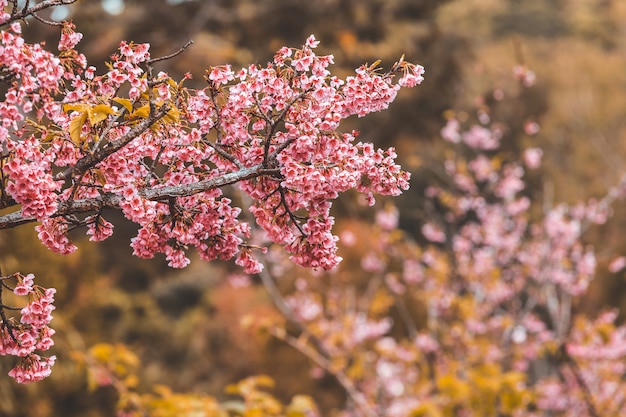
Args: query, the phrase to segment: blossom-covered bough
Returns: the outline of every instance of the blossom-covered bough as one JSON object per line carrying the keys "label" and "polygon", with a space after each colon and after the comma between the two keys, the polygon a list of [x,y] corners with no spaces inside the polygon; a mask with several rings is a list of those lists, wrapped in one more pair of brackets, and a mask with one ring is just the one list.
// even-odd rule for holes
{"label": "blossom-covered bough", "polygon": [[[6,91],[0,105],[0,209],[0,230],[35,222],[40,240],[52,251],[65,255],[77,250],[68,233],[84,226],[92,241],[102,241],[113,234],[113,225],[106,219],[108,210],[118,210],[140,227],[131,244],[134,254],[145,259],[163,252],[172,267],[185,267],[189,262],[186,252],[193,247],[203,260],[232,259],[247,273],[257,273],[262,269],[253,252],[265,250],[249,243],[251,227],[239,218],[242,209],[249,209],[269,240],[286,248],[294,262],[305,267],[332,269],[339,261],[330,208],[339,193],[352,189],[364,193],[373,205],[374,194],[395,195],[408,188],[409,174],[399,169],[394,149],[382,150],[357,140],[358,132],[338,133],[341,120],[354,115],[361,116],[388,108],[401,86],[412,87],[422,82],[423,67],[401,60],[385,73],[376,65],[358,67],[355,75],[340,79],[329,72],[334,57],[314,54],[318,41],[311,35],[301,49],[281,48],[267,66],[252,65],[235,73],[228,64],[206,70],[207,88],[196,90],[183,86],[189,75],[179,82],[153,68],[160,60],[175,57],[151,58],[148,44],[122,43],[102,75],[74,48],[82,37],[69,22],[60,23],[61,36],[56,53],[23,41],[21,21],[30,16],[48,23],[36,13],[51,6],[73,3],[69,0],[27,1],[21,8],[16,1],[0,0],[0,81]],[[34,352],[48,349],[53,331],[48,326],[54,290],[35,286],[32,275],[15,274],[3,277],[1,288],[28,298],[19,320],[6,316],[12,308],[0,301],[2,316],[2,353],[22,358],[11,374],[20,382],[39,380],[48,375],[54,359],[42,359]],[[240,207],[224,194],[223,187],[236,183],[251,201],[250,207]],[[39,316],[32,320],[34,308]]]}

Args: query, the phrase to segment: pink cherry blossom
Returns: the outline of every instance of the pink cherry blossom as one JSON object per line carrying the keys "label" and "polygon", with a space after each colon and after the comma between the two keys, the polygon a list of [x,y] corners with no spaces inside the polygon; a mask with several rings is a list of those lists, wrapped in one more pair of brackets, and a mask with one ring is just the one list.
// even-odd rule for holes
{"label": "pink cherry blossom", "polygon": [[213,67],[210,71],[208,77],[215,85],[221,85],[226,84],[234,79],[234,73],[231,69],[230,65],[224,65],[222,66]]}
{"label": "pink cherry blossom", "polygon": [[[343,79],[332,73],[333,55],[319,56],[314,51],[319,43],[312,34],[300,48],[280,48],[268,65],[250,65],[236,72],[228,65],[214,66],[206,72],[207,87],[197,90],[185,87],[182,80],[174,80],[165,72],[153,72],[150,45],[123,41],[107,67],[99,71],[74,49],[83,36],[71,23],[62,24],[57,54],[47,51],[43,45],[25,42],[15,8],[0,0],[1,20],[10,23],[0,32],[0,65],[11,75],[0,110],[0,142],[2,146],[3,208],[0,225],[8,227],[35,222],[39,240],[54,253],[68,255],[77,249],[70,237],[72,230],[83,229],[92,241],[105,240],[116,230],[106,217],[109,210],[117,210],[138,228],[130,243],[133,254],[146,259],[163,253],[170,267],[181,268],[189,264],[192,249],[204,260],[232,260],[250,275],[264,270],[259,258],[272,245],[281,245],[296,264],[315,269],[332,270],[340,263],[331,207],[340,194],[354,189],[373,205],[376,195],[395,196],[409,188],[410,175],[396,163],[396,149],[379,149],[357,139],[359,132],[341,132],[342,121],[354,115],[360,117],[389,108],[401,87],[413,87],[423,81],[424,68],[400,59],[387,74],[365,64]],[[22,358],[11,374],[19,383],[39,380],[47,376],[56,358],[43,358],[36,352],[50,349],[54,332],[48,325],[52,319],[54,290],[37,287],[32,276],[13,275],[1,279],[15,279],[14,295],[29,298],[16,323],[3,323],[1,353]],[[390,325],[386,320],[365,321],[365,328],[355,328],[356,339],[367,339],[387,331]],[[377,219],[385,230],[397,227],[397,212],[390,208]],[[243,194],[240,202],[233,201],[221,190],[234,184]],[[251,222],[262,228],[261,238],[252,234]]]}
{"label": "pink cherry blossom", "polygon": [[625,268],[626,266],[626,257],[622,256],[616,258],[611,261],[608,267],[608,270],[613,273],[615,273],[619,272]]}
{"label": "pink cherry blossom", "polygon": [[50,375],[52,366],[56,363],[56,356],[51,356],[47,358],[40,357],[39,355],[33,355],[23,359],[18,365],[9,371],[9,375],[19,383],[25,383],[41,381]]}
{"label": "pink cherry blossom", "polygon": [[538,148],[529,148],[524,151],[523,159],[527,167],[531,169],[535,169],[539,167],[541,163],[541,159],[543,154],[542,150]]}

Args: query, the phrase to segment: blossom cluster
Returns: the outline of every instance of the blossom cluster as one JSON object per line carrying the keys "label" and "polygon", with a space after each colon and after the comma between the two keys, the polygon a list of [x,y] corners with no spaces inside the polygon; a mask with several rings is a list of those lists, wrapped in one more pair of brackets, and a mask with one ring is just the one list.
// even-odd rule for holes
{"label": "blossom cluster", "polygon": [[[56,357],[41,357],[36,351],[48,351],[54,344],[52,337],[55,331],[49,327],[52,316],[55,288],[44,289],[34,284],[34,277],[31,273],[25,276],[16,273],[13,276],[3,277],[1,285],[5,288],[10,288],[5,282],[10,278],[16,277],[17,283],[13,289],[14,295],[28,298],[28,303],[20,311],[20,319],[18,323],[12,318],[7,319],[5,314],[2,315],[3,319],[0,325],[0,355],[4,356],[9,355],[20,358],[18,364],[9,372],[10,376],[20,383],[39,381],[49,376]],[[0,306],[2,309],[6,308],[5,304]]]}
{"label": "blossom cluster", "polygon": [[[267,66],[251,65],[236,72],[227,64],[207,69],[205,89],[194,90],[184,86],[185,79],[176,82],[166,73],[153,71],[150,45],[123,41],[103,74],[88,64],[84,56],[74,49],[83,37],[70,22],[63,22],[56,54],[46,50],[42,44],[28,44],[22,36],[22,26],[6,0],[0,0],[1,20],[7,27],[0,32],[0,74],[8,86],[0,105],[0,134],[2,178],[0,185],[0,205],[11,212],[0,217],[1,229],[35,221],[39,239],[52,251],[66,255],[77,249],[70,239],[70,231],[84,226],[91,240],[100,241],[112,235],[115,228],[104,216],[106,208],[114,208],[139,227],[130,244],[135,255],[146,259],[162,252],[172,268],[186,267],[192,248],[203,260],[232,259],[247,273],[259,273],[263,267],[255,256],[266,249],[252,244],[251,226],[239,217],[247,207],[270,241],[285,247],[294,262],[307,267],[333,269],[340,261],[330,208],[339,194],[351,189],[364,193],[372,205],[375,194],[397,195],[409,187],[409,175],[395,162],[397,155],[393,149],[382,150],[356,140],[358,132],[339,133],[341,121],[353,115],[360,117],[388,108],[402,86],[413,87],[423,81],[424,68],[401,59],[386,73],[376,66],[362,66],[344,80],[330,73],[333,56],[317,56],[314,51],[319,42],[311,35],[301,48],[281,48]],[[22,368],[45,374],[54,361],[36,358],[31,351]],[[239,207],[223,188],[235,184],[249,196],[245,207]],[[16,371],[11,374],[24,383],[29,380],[25,373]],[[21,354],[22,350],[8,349],[6,354]]]}

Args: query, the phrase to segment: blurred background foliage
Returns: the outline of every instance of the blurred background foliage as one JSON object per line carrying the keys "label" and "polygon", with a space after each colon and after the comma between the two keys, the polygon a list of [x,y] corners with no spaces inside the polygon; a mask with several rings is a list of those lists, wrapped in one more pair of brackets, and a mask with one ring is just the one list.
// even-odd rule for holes
{"label": "blurred background foliage", "polygon": [[[345,76],[360,64],[381,58],[388,67],[404,53],[409,60],[426,66],[425,84],[414,90],[402,92],[389,111],[350,122],[346,129],[359,128],[365,140],[398,148],[402,165],[413,172],[412,189],[394,202],[400,210],[402,227],[417,238],[424,218],[423,190],[436,176],[442,149],[439,131],[451,114],[471,119],[482,105],[506,125],[504,151],[513,153],[528,145],[544,148],[544,165],[540,174],[533,176],[531,193],[541,205],[572,202],[603,194],[626,169],[626,2],[619,0],[208,0],[79,0],[75,5],[53,10],[50,19],[72,18],[85,36],[79,47],[92,64],[100,65],[114,52],[121,39],[150,43],[153,56],[168,55],[193,38],[195,44],[176,59],[160,63],[160,68],[180,76],[189,71],[200,88],[205,67],[229,62],[235,67],[267,62],[281,45],[298,46],[313,32],[322,41],[319,52],[335,54],[335,71]],[[309,362],[289,347],[262,333],[239,325],[246,316],[276,320],[277,315],[261,285],[233,288],[224,277],[236,270],[229,264],[195,262],[182,272],[168,269],[161,258],[149,261],[132,258],[129,243],[133,228],[118,218],[114,237],[96,246],[77,235],[81,250],[69,257],[55,256],[40,245],[29,226],[4,232],[0,237],[0,262],[3,271],[35,272],[41,284],[59,288],[55,321],[58,362],[51,378],[33,386],[18,386],[7,377],[0,378],[0,416],[112,416],[118,399],[112,388],[88,389],[90,383],[76,353],[102,342],[126,344],[142,362],[139,383],[147,393],[156,384],[166,385],[176,392],[204,393],[225,400],[224,387],[252,375],[267,374],[277,381],[273,391],[284,402],[299,392],[312,395],[324,413],[340,405],[345,398],[332,378],[309,379]],[[626,250],[626,210],[619,204],[609,225],[589,230],[589,243],[597,246],[601,266]],[[594,311],[608,304],[626,309],[624,276],[601,274],[583,308]],[[354,196],[345,196],[336,206],[339,228],[358,232],[362,224],[371,223],[374,212],[356,204]],[[368,235],[360,236],[335,279],[364,283],[368,275],[360,272],[360,256],[368,251]],[[537,84],[522,91],[511,80],[514,65],[525,65],[537,73]],[[47,40],[49,47],[56,45],[57,31],[32,21],[25,34],[32,40]],[[524,133],[524,125],[536,121],[542,129],[532,137]],[[12,365],[0,360],[0,373],[6,373]],[[285,277],[280,285],[291,285],[292,279]]]}

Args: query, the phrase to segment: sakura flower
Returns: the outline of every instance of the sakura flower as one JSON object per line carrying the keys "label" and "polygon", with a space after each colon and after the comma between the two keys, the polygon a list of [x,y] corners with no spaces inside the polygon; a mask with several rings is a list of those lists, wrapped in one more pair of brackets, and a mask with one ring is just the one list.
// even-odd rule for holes
{"label": "sakura flower", "polygon": [[398,224],[399,212],[396,207],[389,207],[389,208],[376,212],[376,224],[380,226],[384,230],[388,230],[386,231],[392,230],[396,228]]}
{"label": "sakura flower", "polygon": [[431,223],[425,223],[422,227],[421,231],[425,238],[433,242],[441,243],[445,241],[446,236],[442,229],[438,226]]}
{"label": "sakura flower", "polygon": [[26,383],[39,381],[48,377],[51,373],[51,369],[56,361],[56,356],[52,356],[48,358],[43,358],[38,355],[34,354],[23,359],[14,368],[9,371],[9,375],[21,384]]}
{"label": "sakura flower", "polygon": [[310,35],[306,40],[305,45],[311,48],[316,48],[319,44],[320,42],[317,40],[316,39],[314,35]]}
{"label": "sakura flower", "polygon": [[59,51],[67,51],[72,49],[79,43],[83,36],[82,33],[76,32],[74,30],[74,26],[66,23],[63,28],[60,40],[58,46]]}
{"label": "sakura flower", "polygon": [[214,86],[224,85],[233,80],[235,76],[234,72],[231,69],[231,65],[223,65],[217,66],[212,68],[208,73],[208,79],[213,82]]}
{"label": "sakura flower", "polygon": [[424,79],[423,75],[425,71],[423,67],[419,65],[415,65],[405,72],[398,82],[399,85],[403,87],[408,87],[410,88],[422,83]]}
{"label": "sakura flower", "polygon": [[543,155],[543,151],[538,148],[529,148],[524,151],[523,158],[525,163],[528,168],[533,169],[538,168],[541,164],[541,159]]}
{"label": "sakura flower", "polygon": [[14,293],[19,296],[24,296],[30,294],[33,290],[34,274],[29,274],[25,276],[18,279],[18,283],[14,289]]}
{"label": "sakura flower", "polygon": [[464,132],[461,136],[464,143],[473,148],[488,150],[496,149],[499,145],[499,140],[500,138],[498,133],[478,125],[473,125],[469,131]]}
{"label": "sakura flower", "polygon": [[616,258],[611,261],[608,267],[608,269],[611,273],[615,273],[619,272],[625,268],[626,266],[626,257],[622,256]]}
{"label": "sakura flower", "polygon": [[441,136],[446,140],[452,143],[459,143],[461,140],[460,128],[460,124],[458,120],[454,119],[447,120],[446,126],[441,130]]}

